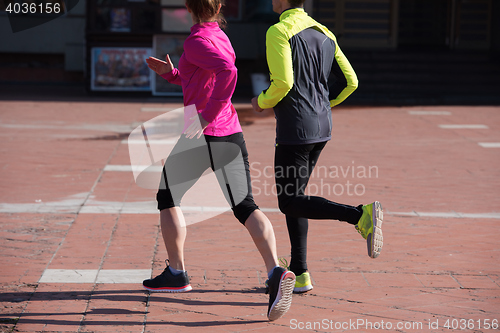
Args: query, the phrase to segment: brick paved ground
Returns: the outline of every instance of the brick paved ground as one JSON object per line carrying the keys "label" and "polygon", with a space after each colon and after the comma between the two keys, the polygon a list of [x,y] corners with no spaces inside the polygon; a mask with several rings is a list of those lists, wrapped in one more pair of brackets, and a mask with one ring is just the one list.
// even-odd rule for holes
{"label": "brick paved ground", "polygon": [[[468,332],[491,332],[484,328],[500,319],[499,223],[500,219],[500,148],[495,148],[500,141],[500,107],[340,107],[334,111],[333,140],[327,146],[320,160],[321,170],[311,182],[310,192],[328,194],[333,200],[354,205],[380,200],[385,210],[383,253],[376,261],[367,257],[365,243],[350,225],[334,221],[311,221],[309,240],[309,265],[315,288],[307,294],[294,296],[291,310],[280,320],[270,323],[266,319],[267,297],[264,293],[265,268],[245,229],[228,212],[188,227],[186,260],[194,291],[183,294],[150,294],[141,288],[142,277],[161,273],[166,252],[160,239],[158,215],[154,208],[154,191],[137,188],[131,172],[113,171],[130,164],[127,145],[123,141],[132,129],[163,112],[143,112],[144,108],[172,108],[178,105],[153,102],[149,100],[120,102],[87,99],[78,101],[0,101],[0,187],[0,324],[2,332],[151,332],[229,331],[286,332],[301,328],[322,332],[370,332],[382,327],[395,332],[459,332],[465,318]],[[289,244],[283,216],[278,212],[270,174],[265,172],[273,163],[274,118],[268,114],[255,116],[248,112],[249,105],[238,104],[249,151],[257,203],[267,212],[275,228],[280,256],[289,257]],[[483,125],[470,128],[444,127],[439,125]]]}

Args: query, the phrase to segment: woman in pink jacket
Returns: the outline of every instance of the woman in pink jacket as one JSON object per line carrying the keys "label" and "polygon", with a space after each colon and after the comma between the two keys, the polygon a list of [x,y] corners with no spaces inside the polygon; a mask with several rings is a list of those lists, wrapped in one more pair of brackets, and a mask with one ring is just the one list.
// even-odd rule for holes
{"label": "woman in pink jacket", "polygon": [[195,23],[191,29],[191,33],[184,43],[184,52],[179,61],[179,69],[175,68],[167,55],[165,62],[152,57],[147,60],[149,68],[170,82],[182,86],[183,90],[185,110],[193,110],[193,114],[185,111],[185,125],[183,133],[165,164],[162,180],[157,195],[162,233],[169,257],[169,264],[159,276],[144,281],[143,286],[150,291],[184,292],[192,289],[184,265],[183,247],[186,235],[186,227],[183,215],[179,207],[180,201],[185,192],[198,180],[206,169],[211,168],[216,173],[220,186],[232,208],[235,217],[246,227],[263,258],[269,275],[269,285],[270,297],[267,315],[270,320],[278,320],[291,306],[291,295],[295,282],[295,274],[278,266],[275,237],[272,225],[253,200],[247,150],[236,111],[231,102],[237,79],[237,70],[235,66],[235,54],[229,39],[219,26],[223,20],[220,14],[221,0],[186,0],[186,6]]}

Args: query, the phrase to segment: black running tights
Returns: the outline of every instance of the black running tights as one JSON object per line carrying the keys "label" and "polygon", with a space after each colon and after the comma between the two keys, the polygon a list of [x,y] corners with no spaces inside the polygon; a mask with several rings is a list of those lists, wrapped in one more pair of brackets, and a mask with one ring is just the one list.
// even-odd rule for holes
{"label": "black running tights", "polygon": [[362,214],[361,205],[356,207],[333,202],[319,196],[309,196],[304,194],[308,181],[326,142],[312,144],[294,145],[287,145],[277,144],[275,152],[275,176],[277,188],[279,208],[285,214],[291,246],[291,255],[290,270],[299,275],[307,270],[307,245],[308,219],[326,219],[344,221],[354,225],[358,222]]}

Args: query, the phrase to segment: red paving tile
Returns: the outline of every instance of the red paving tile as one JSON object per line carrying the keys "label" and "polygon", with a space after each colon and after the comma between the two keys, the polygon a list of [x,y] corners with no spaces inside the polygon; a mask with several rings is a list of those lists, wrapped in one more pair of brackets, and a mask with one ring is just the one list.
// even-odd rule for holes
{"label": "red paving tile", "polygon": [[455,288],[460,287],[460,286],[456,280],[450,275],[416,275],[416,277],[425,287],[434,288]]}
{"label": "red paving tile", "polygon": [[102,269],[150,269],[152,260],[154,253],[154,241],[157,235],[158,216],[142,215],[138,214],[133,216],[122,216],[114,229],[112,237],[113,239],[106,251],[102,266]]}
{"label": "red paving tile", "polygon": [[[293,308],[281,319],[270,324],[266,319],[268,297],[263,293],[266,274],[262,260],[244,227],[228,212],[189,226],[186,244],[186,264],[194,290],[184,294],[149,294],[138,284],[75,284],[37,283],[45,269],[152,269],[154,276],[162,271],[167,256],[159,231],[158,214],[106,213],[106,205],[154,201],[155,191],[142,189],[135,185],[131,172],[102,171],[106,165],[129,165],[128,146],[121,142],[136,125],[155,117],[161,112],[141,112],[141,107],[169,107],[162,103],[66,102],[18,102],[2,101],[0,105],[1,166],[0,185],[9,191],[0,191],[0,263],[7,268],[0,271],[0,331],[14,329],[19,332],[187,332],[203,330],[209,332],[287,332],[313,324],[318,332],[346,332],[354,329],[341,326],[351,322],[394,325],[387,331],[410,332],[450,332],[445,321],[472,319],[477,323],[500,318],[500,267],[497,262],[499,247],[498,218],[458,218],[459,214],[500,214],[500,174],[498,149],[481,148],[477,142],[500,142],[499,107],[339,107],[333,114],[334,123],[333,138],[322,155],[317,170],[323,172],[312,178],[309,191],[321,191],[335,201],[355,205],[379,199],[385,208],[384,245],[381,256],[375,260],[367,258],[365,241],[347,224],[334,221],[310,221],[308,259],[315,289],[304,295],[294,295]],[[276,209],[277,201],[270,191],[274,182],[270,174],[263,173],[273,166],[274,118],[243,113],[245,138],[249,150],[255,198],[260,207]],[[289,243],[284,217],[279,212],[267,213],[275,228],[279,256],[289,259]],[[488,130],[444,130],[439,124],[488,124]],[[410,110],[451,111],[450,116],[411,116]],[[84,213],[80,208],[90,203],[103,209],[102,213]],[[368,332],[376,329],[360,325],[353,331]],[[417,213],[412,216],[401,216],[390,212]],[[358,173],[372,167],[373,174]],[[421,328],[403,326],[421,323]],[[359,194],[348,192],[357,186]],[[239,110],[248,109],[249,105],[240,105]]]}
{"label": "red paving tile", "polygon": [[484,289],[500,289],[500,288],[490,277],[486,276],[476,276],[458,275],[454,275],[454,277],[463,288]]}
{"label": "red paving tile", "polygon": [[91,295],[92,285],[86,284],[74,284],[70,285],[54,284],[40,284],[33,295],[21,316],[15,328],[21,332],[36,332],[40,331],[47,332],[53,331],[76,332],[81,325],[81,321],[86,310]]}
{"label": "red paving tile", "polygon": [[49,267],[52,269],[98,269],[101,264],[103,255],[105,255],[110,238],[117,222],[117,216],[109,214],[107,215],[96,214],[88,215],[80,214],[65,238],[64,242],[57,252]]}
{"label": "red paving tile", "polygon": [[113,332],[141,332],[143,327],[146,311],[145,297],[144,292],[136,291],[136,285],[122,284],[117,285],[107,284],[105,285],[101,284],[96,287],[92,294],[82,325],[82,331]]}

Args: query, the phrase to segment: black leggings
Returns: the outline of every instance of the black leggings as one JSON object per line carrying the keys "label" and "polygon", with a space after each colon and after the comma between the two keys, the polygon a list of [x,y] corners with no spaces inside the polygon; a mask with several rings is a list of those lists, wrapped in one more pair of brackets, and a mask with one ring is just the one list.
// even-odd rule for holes
{"label": "black leggings", "polygon": [[[163,170],[163,174],[157,194],[158,209],[161,210],[179,206],[182,198],[187,191],[192,187],[209,167],[215,172],[220,187],[236,218],[244,225],[250,214],[258,208],[253,199],[247,149],[242,132],[227,136],[219,137],[205,135],[199,139],[187,139],[184,135],[179,139],[166,161]],[[205,194],[210,197],[210,192]]]}
{"label": "black leggings", "polygon": [[298,145],[287,145],[277,144],[275,152],[275,176],[277,188],[279,208],[285,214],[291,246],[291,255],[290,270],[299,275],[307,271],[307,245],[308,219],[327,219],[343,221],[353,224],[357,224],[362,214],[361,205],[357,207],[336,203],[321,197],[304,195],[305,189],[322,150],[327,142]]}

